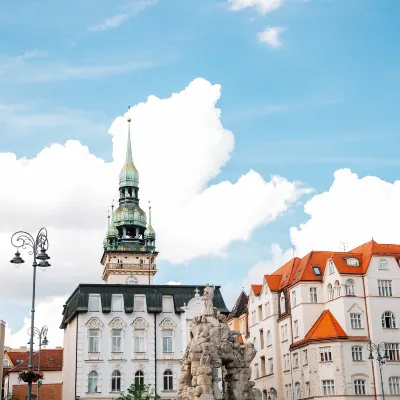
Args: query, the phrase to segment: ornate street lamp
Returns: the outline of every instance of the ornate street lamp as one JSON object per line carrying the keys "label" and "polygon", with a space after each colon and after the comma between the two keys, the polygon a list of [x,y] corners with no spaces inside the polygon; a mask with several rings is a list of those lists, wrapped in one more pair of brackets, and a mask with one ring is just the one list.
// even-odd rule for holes
{"label": "ornate street lamp", "polygon": [[[28,233],[23,231],[19,231],[13,234],[11,240],[12,245],[18,249],[14,257],[10,262],[14,264],[17,267],[24,262],[19,251],[20,248],[25,249],[28,247],[32,249],[27,252],[33,256],[33,285],[32,296],[31,319],[30,340],[29,342],[30,346],[29,363],[28,368],[33,369],[33,348],[34,324],[35,305],[36,285],[36,269],[38,266],[43,270],[51,265],[47,262],[50,258],[46,252],[48,249],[49,244],[47,236],[47,232],[46,228],[42,228],[37,235],[36,240]],[[32,400],[32,382],[28,380],[28,400]]]}
{"label": "ornate street lamp", "polygon": [[[49,343],[47,337],[48,332],[48,328],[45,324],[41,329],[34,327],[33,332],[33,336],[38,338],[39,340],[38,365],[37,369],[38,373],[40,371],[41,351],[42,347],[45,348]],[[41,399],[40,398],[40,388],[41,382],[42,381],[38,380],[37,395],[37,400]],[[29,334],[31,338],[32,337],[31,332],[31,328],[29,328],[28,331],[28,336]],[[27,343],[30,344],[30,341]]]}
{"label": "ornate street lamp", "polygon": [[[383,342],[379,344],[375,344],[370,341],[368,347],[368,349],[370,353],[368,359],[372,360],[376,359],[377,361],[379,366],[382,395],[383,400],[385,400],[385,396],[384,389],[382,374],[382,367],[385,363],[385,360],[389,359],[388,350],[387,344]],[[375,358],[374,356],[375,353]]]}

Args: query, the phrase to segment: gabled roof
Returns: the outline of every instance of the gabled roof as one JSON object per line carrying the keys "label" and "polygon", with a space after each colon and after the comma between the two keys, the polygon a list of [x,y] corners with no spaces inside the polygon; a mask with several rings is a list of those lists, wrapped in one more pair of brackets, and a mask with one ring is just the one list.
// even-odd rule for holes
{"label": "gabled roof", "polygon": [[316,341],[334,339],[349,339],[346,333],[333,315],[330,310],[326,310],[325,309],[306,335],[304,339],[298,342],[293,343],[290,347],[295,347],[302,344],[312,341]]}
{"label": "gabled roof", "polygon": [[[61,371],[63,363],[63,349],[42,349],[40,356],[40,371]],[[29,364],[29,352],[23,352],[24,358],[22,363],[15,364],[14,368],[10,369],[9,373],[18,372],[27,368]],[[33,365],[34,369],[38,369],[38,363],[39,355],[37,350],[33,355]],[[6,352],[10,355],[15,354],[15,352]]]}
{"label": "gabled roof", "polygon": [[274,275],[265,275],[264,278],[266,280],[268,287],[270,291],[278,291],[281,279],[282,276],[273,274]]}
{"label": "gabled roof", "polygon": [[255,295],[257,296],[261,293],[263,285],[257,284],[252,284],[251,287],[252,290]]}
{"label": "gabled roof", "polygon": [[242,291],[235,303],[235,304],[231,312],[228,316],[228,320],[233,319],[231,318],[236,318],[243,314],[246,310],[248,302],[248,298],[247,294],[243,291]]}
{"label": "gabled roof", "polygon": [[[328,251],[312,251],[303,257],[298,265],[296,270],[293,274],[290,284],[290,286],[300,281],[322,281],[327,261],[332,254],[332,252]],[[313,267],[318,267],[320,271],[320,275],[317,275],[314,271]]]}
{"label": "gabled roof", "polygon": [[352,250],[351,253],[362,253],[362,260],[361,265],[362,273],[364,274],[366,273],[371,260],[372,256],[380,256],[378,255],[387,256],[392,256],[396,258],[400,258],[400,245],[396,244],[379,244],[373,240],[372,240]]}

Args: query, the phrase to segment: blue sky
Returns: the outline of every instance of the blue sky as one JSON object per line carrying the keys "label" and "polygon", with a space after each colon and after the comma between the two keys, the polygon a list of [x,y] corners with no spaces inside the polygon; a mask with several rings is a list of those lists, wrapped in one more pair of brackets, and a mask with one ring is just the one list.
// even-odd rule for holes
{"label": "blue sky", "polygon": [[[233,12],[225,1],[163,0],[150,2],[89,0],[60,3],[48,0],[3,3],[0,18],[0,139],[0,153],[11,152],[20,157],[32,158],[46,146],[75,139],[88,146],[91,153],[110,162],[112,149],[111,137],[107,132],[115,117],[122,114],[129,104],[133,105],[153,95],[163,98],[182,90],[195,78],[201,77],[223,88],[219,103],[222,125],[235,135],[235,147],[230,160],[212,183],[228,180],[235,181],[248,169],[256,169],[267,181],[271,175],[280,175],[291,181],[301,181],[320,194],[331,187],[335,170],[347,167],[360,176],[372,175],[390,182],[398,177],[398,131],[400,123],[400,53],[398,49],[400,3],[392,0],[287,0],[276,10],[262,15],[254,6]],[[285,249],[292,247],[288,229],[308,220],[301,206],[294,206],[275,221],[256,230],[249,241],[232,242],[225,258],[203,257],[193,260],[184,267],[164,261],[159,265],[158,283],[171,280],[189,283],[203,282],[205,275],[211,276],[215,283],[233,282],[239,285],[252,265],[269,257],[268,249],[273,242]],[[13,303],[15,314],[0,305],[0,317],[8,320],[14,329],[18,329],[27,313],[26,305]],[[258,34],[270,27],[280,27],[280,46],[274,47],[258,39]],[[301,198],[302,204],[312,195]]]}

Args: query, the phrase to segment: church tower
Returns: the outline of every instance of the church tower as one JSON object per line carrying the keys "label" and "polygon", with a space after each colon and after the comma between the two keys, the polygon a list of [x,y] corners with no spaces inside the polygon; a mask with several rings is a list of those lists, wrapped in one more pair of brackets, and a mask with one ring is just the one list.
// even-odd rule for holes
{"label": "church tower", "polygon": [[131,120],[128,115],[128,137],[125,163],[119,175],[119,205],[115,211],[112,205],[112,212],[109,218],[107,235],[104,240],[104,251],[101,262],[104,267],[102,279],[107,283],[114,284],[152,284],[154,275],[157,271],[156,264],[157,251],[155,245],[156,235],[151,223],[151,209],[149,205],[149,221],[147,225],[146,213],[139,206],[139,174],[134,164],[132,155],[130,125]]}

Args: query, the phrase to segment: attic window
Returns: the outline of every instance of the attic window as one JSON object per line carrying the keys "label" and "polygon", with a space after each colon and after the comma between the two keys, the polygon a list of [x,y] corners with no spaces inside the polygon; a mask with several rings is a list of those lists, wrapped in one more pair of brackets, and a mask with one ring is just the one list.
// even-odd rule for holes
{"label": "attic window", "polygon": [[16,362],[16,364],[22,363],[24,361],[21,359],[17,359]]}
{"label": "attic window", "polygon": [[315,275],[317,276],[321,276],[321,272],[319,267],[317,266],[313,266],[312,268],[314,272]]}
{"label": "attic window", "polygon": [[55,361],[55,359],[50,357],[49,359],[48,357],[48,361],[51,362]]}
{"label": "attic window", "polygon": [[352,258],[347,258],[346,261],[347,265],[350,266],[359,266],[359,260],[357,258],[351,257]]}
{"label": "attic window", "polygon": [[283,282],[285,282],[287,278],[287,275],[286,275],[283,280]]}
{"label": "attic window", "polygon": [[293,280],[294,279],[296,279],[301,271],[300,269],[299,269],[294,276]]}

